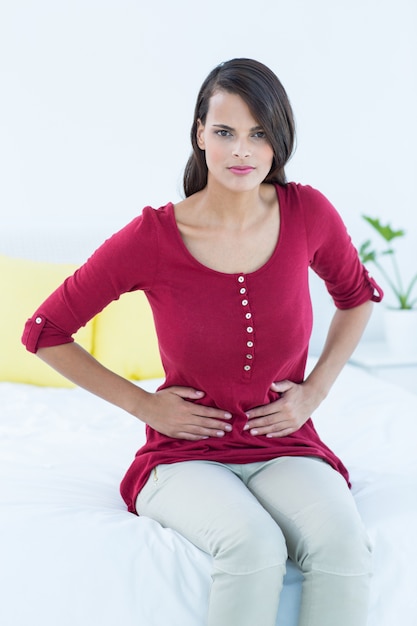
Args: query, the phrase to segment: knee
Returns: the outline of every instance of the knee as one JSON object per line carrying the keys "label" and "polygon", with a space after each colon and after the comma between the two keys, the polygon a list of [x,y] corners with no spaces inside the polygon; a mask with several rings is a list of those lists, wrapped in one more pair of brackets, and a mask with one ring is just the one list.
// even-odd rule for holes
{"label": "knee", "polygon": [[372,573],[372,554],[371,545],[365,529],[358,516],[358,519],[350,520],[335,520],[336,523],[327,523],[317,532],[303,541],[297,559],[298,564],[304,572],[313,570],[342,575],[353,576],[358,576]]}
{"label": "knee", "polygon": [[237,528],[231,533],[220,543],[214,556],[216,567],[231,574],[249,574],[267,568],[280,566],[284,568],[288,557],[285,539],[279,527],[270,517],[262,522],[243,519]]}

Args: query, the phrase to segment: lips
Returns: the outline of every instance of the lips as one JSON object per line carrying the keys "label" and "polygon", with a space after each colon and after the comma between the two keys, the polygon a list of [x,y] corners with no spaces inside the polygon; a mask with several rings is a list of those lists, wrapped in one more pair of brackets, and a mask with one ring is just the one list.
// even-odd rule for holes
{"label": "lips", "polygon": [[229,171],[233,173],[234,174],[243,176],[244,175],[250,174],[256,168],[249,166],[233,166],[229,168]]}

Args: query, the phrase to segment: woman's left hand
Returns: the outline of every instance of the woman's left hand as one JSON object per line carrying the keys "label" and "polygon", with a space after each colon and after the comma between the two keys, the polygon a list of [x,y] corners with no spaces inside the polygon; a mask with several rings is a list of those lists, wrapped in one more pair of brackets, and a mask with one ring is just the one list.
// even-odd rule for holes
{"label": "woman's left hand", "polygon": [[243,430],[250,430],[252,435],[265,435],[269,438],[274,437],[283,437],[291,434],[297,431],[309,418],[312,412],[319,404],[313,400],[311,391],[306,383],[297,384],[286,379],[285,381],[275,382],[270,386],[272,390],[281,394],[280,398],[272,403],[251,409],[246,414],[249,420]]}

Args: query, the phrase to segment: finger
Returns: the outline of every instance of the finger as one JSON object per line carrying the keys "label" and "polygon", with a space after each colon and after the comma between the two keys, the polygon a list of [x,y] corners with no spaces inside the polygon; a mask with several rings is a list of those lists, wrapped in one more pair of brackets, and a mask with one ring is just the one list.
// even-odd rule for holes
{"label": "finger", "polygon": [[282,437],[291,434],[296,431],[295,427],[288,424],[279,425],[275,423],[269,426],[254,428],[250,428],[250,434],[256,436],[266,436],[267,438],[276,437]]}
{"label": "finger", "polygon": [[289,390],[293,387],[295,383],[292,382],[287,380],[283,380],[285,381],[277,381],[272,383],[271,385],[271,389],[276,392],[283,393]]}
{"label": "finger", "polygon": [[196,399],[201,398],[205,395],[204,391],[198,390],[193,388],[178,386],[167,387],[166,390],[177,395],[182,398],[187,399],[187,398],[192,399]]}
{"label": "finger", "polygon": [[[193,415],[218,419],[226,419],[228,420],[232,418],[232,414],[230,412],[208,406],[197,404],[192,404]],[[202,397],[205,395],[203,391],[197,390],[190,388],[175,386],[162,390],[171,392],[185,400],[190,399],[197,399]]]}
{"label": "finger", "polygon": [[276,406],[275,402],[267,405],[262,406],[251,409],[245,414],[249,420],[258,419],[264,418],[277,413]]}
{"label": "finger", "polygon": [[257,420],[269,419],[271,416],[275,416],[274,420],[281,410],[281,400],[277,400],[269,404],[253,408],[246,412],[246,416],[251,423],[255,422]]}
{"label": "finger", "polygon": [[232,414],[229,412],[214,408],[215,407],[207,407],[203,405],[194,404],[192,407],[192,414],[196,416],[202,417],[206,419],[213,419],[220,420],[224,419],[229,420],[232,418]]}
{"label": "finger", "polygon": [[[170,437],[195,441],[205,439],[216,437],[224,437],[226,433],[229,429],[230,425],[222,423],[215,428],[210,428],[194,421],[189,423],[183,421],[181,425],[173,425],[166,434]],[[229,426],[226,431],[225,426]]]}
{"label": "finger", "polygon": [[215,428],[210,428],[198,426],[193,424],[182,428],[185,430],[179,432],[176,436],[182,438],[193,440],[197,440],[211,438],[220,438],[225,436],[228,431],[232,430],[232,426],[228,424],[223,424]]}
{"label": "finger", "polygon": [[229,423],[221,420],[197,416],[195,417],[197,421],[193,422],[193,426],[199,430],[199,432],[213,436],[213,433],[219,433],[219,436],[223,436],[225,432],[231,432],[233,426]]}
{"label": "finger", "polygon": [[199,435],[191,433],[184,431],[172,436],[172,438],[185,439],[183,440],[193,441],[197,441],[209,439],[209,435]]}
{"label": "finger", "polygon": [[247,423],[244,427],[244,430],[248,430],[268,428],[272,425],[277,423],[279,419],[279,414],[275,412],[275,413],[264,416],[260,418],[253,418],[249,419]]}
{"label": "finger", "polygon": [[285,437],[290,435],[296,432],[297,428],[291,427],[293,428],[285,428],[281,430],[275,432],[267,433],[266,436],[268,438],[276,438]]}

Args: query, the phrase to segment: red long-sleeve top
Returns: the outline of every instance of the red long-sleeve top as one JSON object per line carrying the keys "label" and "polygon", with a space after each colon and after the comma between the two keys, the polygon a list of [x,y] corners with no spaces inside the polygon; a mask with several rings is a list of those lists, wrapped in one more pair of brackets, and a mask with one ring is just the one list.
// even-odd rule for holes
{"label": "red long-sleeve top", "polygon": [[325,282],[336,306],[341,309],[353,308],[368,300],[381,301],[382,292],[361,263],[340,216],[324,196],[310,187],[290,183],[277,187],[280,215],[280,234],[273,254],[262,267],[251,273],[226,274],[206,267],[196,260],[186,248],[177,227],[172,202],[158,209],[144,207],[142,214],[108,240],[40,306],[26,325],[22,339],[28,350],[34,352],[39,348],[70,342],[74,333],[109,303],[125,292],[141,289],[145,292],[152,307],[166,379],[161,388],[178,385],[204,390],[205,396],[196,402],[231,412],[233,430],[223,436],[196,441],[170,438],[147,426],[147,442],[137,453],[121,484],[121,492],[130,511],[135,512],[135,500],[153,468],[158,464],[201,459],[232,463],[264,461],[283,455],[310,455],[323,458],[349,481],[348,472],[336,455],[321,441],[310,418],[296,433],[280,438],[253,435],[242,429],[247,421],[245,414],[249,409],[272,402],[279,396],[269,388],[272,382],[286,379],[299,383],[303,381],[312,325],[312,313],[308,282],[308,267],[312,268]]}

